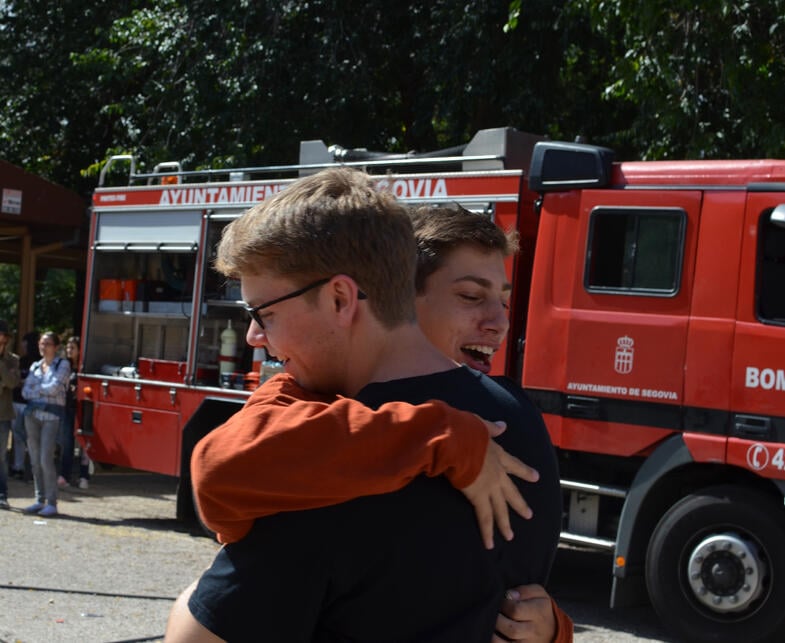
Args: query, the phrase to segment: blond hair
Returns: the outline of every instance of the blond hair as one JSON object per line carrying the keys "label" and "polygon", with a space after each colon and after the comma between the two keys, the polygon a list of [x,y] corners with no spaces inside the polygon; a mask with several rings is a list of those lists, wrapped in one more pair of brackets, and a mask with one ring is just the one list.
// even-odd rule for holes
{"label": "blond hair", "polygon": [[367,296],[370,309],[380,322],[389,328],[415,320],[414,293],[414,278],[416,263],[416,246],[409,214],[391,194],[377,190],[370,176],[360,171],[342,167],[328,169],[298,180],[272,198],[253,207],[225,228],[217,249],[215,268],[224,275],[234,277],[266,273],[292,278],[304,284],[315,279],[344,274],[352,278]]}

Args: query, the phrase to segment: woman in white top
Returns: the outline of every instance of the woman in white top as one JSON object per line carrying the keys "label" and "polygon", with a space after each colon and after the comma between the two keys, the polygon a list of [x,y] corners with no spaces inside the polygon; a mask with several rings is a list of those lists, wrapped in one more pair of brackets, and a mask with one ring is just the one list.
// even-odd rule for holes
{"label": "woman in white top", "polygon": [[27,403],[25,409],[25,427],[34,481],[36,502],[25,509],[25,513],[34,513],[46,517],[57,515],[57,473],[54,458],[56,443],[65,412],[66,394],[71,368],[68,360],[57,356],[60,339],[54,332],[47,331],[39,338],[39,348],[42,358],[32,364],[21,392]]}

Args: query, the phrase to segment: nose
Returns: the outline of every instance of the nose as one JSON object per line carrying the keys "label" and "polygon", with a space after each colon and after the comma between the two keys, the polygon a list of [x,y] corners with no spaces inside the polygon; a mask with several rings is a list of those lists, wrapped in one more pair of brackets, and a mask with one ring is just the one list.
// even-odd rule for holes
{"label": "nose", "polygon": [[253,320],[250,321],[246,335],[246,341],[251,347],[258,348],[267,347],[267,339],[265,331]]}
{"label": "nose", "polygon": [[498,301],[496,302],[489,302],[486,308],[482,323],[483,330],[490,331],[503,337],[509,331],[509,324],[508,311],[504,302]]}

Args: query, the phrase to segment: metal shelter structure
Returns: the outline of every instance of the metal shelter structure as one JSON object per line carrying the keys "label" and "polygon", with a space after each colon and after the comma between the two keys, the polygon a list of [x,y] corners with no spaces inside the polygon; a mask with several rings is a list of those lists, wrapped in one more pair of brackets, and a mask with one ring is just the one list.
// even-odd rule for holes
{"label": "metal shelter structure", "polygon": [[[0,263],[20,265],[20,287],[18,313],[15,326],[17,330],[16,343],[25,332],[33,329],[36,272],[50,267],[76,270],[78,288],[81,292],[86,258],[87,202],[75,192],[41,178],[5,161],[0,160]],[[0,317],[8,317],[7,313],[0,311]]]}

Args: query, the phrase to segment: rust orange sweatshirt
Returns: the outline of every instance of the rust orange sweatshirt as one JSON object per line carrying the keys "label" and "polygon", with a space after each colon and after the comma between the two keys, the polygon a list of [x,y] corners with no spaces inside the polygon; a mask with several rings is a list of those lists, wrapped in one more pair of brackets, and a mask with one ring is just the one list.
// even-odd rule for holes
{"label": "rust orange sweatshirt", "polygon": [[[387,403],[375,411],[352,399],[322,397],[301,389],[290,375],[276,375],[256,390],[237,414],[202,439],[193,450],[191,469],[195,496],[202,519],[223,543],[238,541],[249,532],[255,518],[283,511],[292,511],[333,505],[361,496],[397,491],[420,473],[430,476],[445,475],[457,489],[472,484],[482,467],[489,436],[483,422],[473,414],[457,410],[438,400],[415,406],[401,402]],[[290,467],[292,461],[300,463],[295,472]],[[394,423],[398,430],[384,430]]]}

